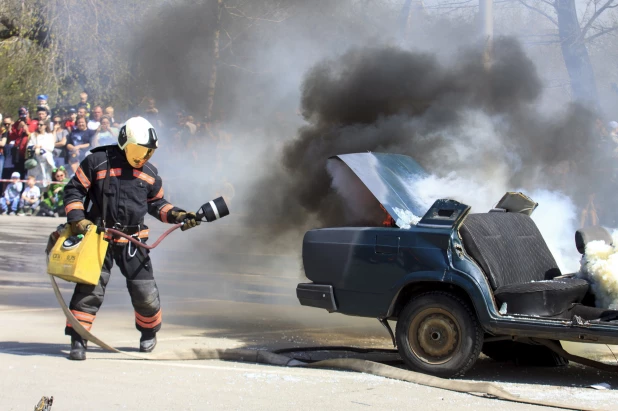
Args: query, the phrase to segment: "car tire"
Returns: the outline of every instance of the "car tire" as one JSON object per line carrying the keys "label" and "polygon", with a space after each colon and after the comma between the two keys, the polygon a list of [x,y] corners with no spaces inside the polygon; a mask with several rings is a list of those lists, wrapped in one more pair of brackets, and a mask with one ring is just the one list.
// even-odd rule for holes
{"label": "car tire", "polygon": [[464,301],[456,295],[446,292],[429,292],[413,297],[404,308],[398,318],[396,329],[396,339],[399,353],[404,361],[412,370],[445,378],[460,376],[473,366],[482,349],[484,334],[473,309]]}

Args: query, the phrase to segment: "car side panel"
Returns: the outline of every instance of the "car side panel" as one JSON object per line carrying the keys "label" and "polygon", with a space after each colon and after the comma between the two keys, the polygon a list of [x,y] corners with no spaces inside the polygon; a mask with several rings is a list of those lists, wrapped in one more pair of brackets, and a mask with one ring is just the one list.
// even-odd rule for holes
{"label": "car side panel", "polygon": [[332,285],[339,312],[352,315],[375,317],[385,315],[402,281],[417,272],[428,272],[443,273],[449,268],[448,249],[450,230],[437,233],[433,230],[412,229],[408,230],[381,228],[335,228],[309,231],[305,236],[303,248],[303,262],[306,276],[316,284]]}

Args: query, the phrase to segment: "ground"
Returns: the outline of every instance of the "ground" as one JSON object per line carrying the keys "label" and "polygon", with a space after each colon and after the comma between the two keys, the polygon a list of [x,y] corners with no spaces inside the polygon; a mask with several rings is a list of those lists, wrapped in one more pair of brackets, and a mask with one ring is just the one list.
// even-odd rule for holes
{"label": "ground", "polygon": [[[135,361],[90,346],[87,362],[68,361],[68,339],[63,335],[64,317],[56,302],[46,274],[43,252],[47,236],[62,219],[0,216],[0,410],[31,410],[42,396],[54,396],[53,410],[179,410],[234,409],[278,410],[299,409],[357,410],[374,409],[415,409],[421,404],[424,410],[540,410],[544,407],[511,403],[350,372],[277,367],[217,361]],[[294,346],[339,345],[389,348],[390,339],[376,320],[353,318],[300,306],[295,297],[295,287],[301,278],[298,256],[279,253],[280,246],[259,250],[251,247],[235,248],[240,229],[224,220],[183,233],[176,232],[151,254],[162,297],[164,322],[156,352],[194,347],[241,347],[271,349]],[[536,368],[497,363],[483,356],[463,379],[475,381],[491,381],[511,392],[524,397],[566,402],[596,409],[615,410],[618,403],[618,376],[574,365],[560,368]],[[104,305],[96,320],[93,332],[107,342],[123,350],[136,351],[139,335],[133,326],[133,314],[122,276],[114,269]],[[610,383],[612,390],[600,391],[585,387],[600,382]],[[151,226],[151,237],[157,237],[165,227],[155,221]],[[61,280],[60,285],[66,300],[70,298],[72,285]],[[591,347],[571,347],[590,354]],[[593,346],[602,353],[606,346]]]}

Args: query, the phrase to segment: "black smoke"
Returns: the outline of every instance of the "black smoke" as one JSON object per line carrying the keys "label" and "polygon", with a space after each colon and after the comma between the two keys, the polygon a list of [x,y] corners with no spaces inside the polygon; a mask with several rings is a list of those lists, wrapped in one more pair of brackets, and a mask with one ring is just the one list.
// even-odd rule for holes
{"label": "black smoke", "polygon": [[[549,116],[539,113],[537,104],[542,92],[542,85],[533,63],[525,54],[516,40],[509,38],[496,39],[490,68],[485,65],[482,51],[476,47],[462,50],[449,64],[441,63],[433,54],[417,53],[393,47],[371,47],[354,49],[337,58],[320,62],[307,73],[302,86],[301,110],[307,125],[299,130],[296,138],[284,147],[281,168],[270,173],[257,185],[251,204],[258,210],[270,210],[260,214],[264,218],[275,216],[272,222],[280,230],[292,229],[315,217],[321,225],[332,226],[346,223],[341,202],[331,188],[331,178],[324,167],[328,158],[338,154],[372,151],[397,153],[410,155],[429,171],[437,175],[489,167],[497,160],[491,151],[480,146],[478,156],[468,156],[465,164],[458,160],[455,148],[459,131],[474,144],[479,144],[465,130],[470,112],[481,112],[492,120],[497,145],[507,160],[512,162],[511,184],[514,188],[558,184],[565,176],[551,171],[557,165],[565,163],[571,165],[570,173],[585,181],[584,168],[573,174],[573,165],[587,161],[594,149],[592,139],[593,113],[578,105],[570,105],[560,113]],[[570,188],[572,197],[584,196],[580,189],[585,183]]]}

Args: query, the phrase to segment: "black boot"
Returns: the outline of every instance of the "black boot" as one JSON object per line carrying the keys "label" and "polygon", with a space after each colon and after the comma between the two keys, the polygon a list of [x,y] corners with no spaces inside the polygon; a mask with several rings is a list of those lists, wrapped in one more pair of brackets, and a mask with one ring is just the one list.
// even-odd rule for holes
{"label": "black boot", "polygon": [[140,352],[152,352],[156,346],[157,343],[156,334],[155,332],[142,332],[142,335],[140,339]]}
{"label": "black boot", "polygon": [[86,360],[87,341],[79,337],[71,337],[71,348],[70,352],[69,359],[74,360]]}

